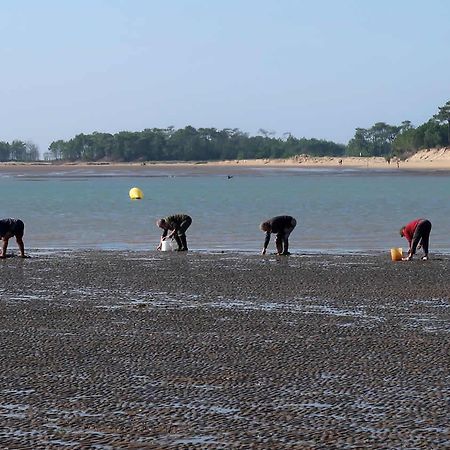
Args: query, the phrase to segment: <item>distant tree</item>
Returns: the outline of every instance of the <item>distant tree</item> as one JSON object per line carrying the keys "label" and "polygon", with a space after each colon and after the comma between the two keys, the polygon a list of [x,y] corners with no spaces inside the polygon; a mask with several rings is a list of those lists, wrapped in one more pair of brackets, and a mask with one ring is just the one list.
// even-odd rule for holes
{"label": "distant tree", "polygon": [[26,147],[26,160],[29,161],[35,161],[39,160],[39,149],[37,145],[30,141],[29,141],[25,143]]}
{"label": "distant tree", "polygon": [[51,156],[51,159],[58,160],[64,159],[63,158],[64,153],[65,155],[64,147],[65,149],[66,143],[62,140],[56,140],[58,141],[53,141],[49,146],[48,151]]}
{"label": "distant tree", "polygon": [[353,138],[349,142],[347,148],[347,156],[369,156],[371,153],[371,147],[369,133],[368,129],[360,128],[356,128],[355,134]]}
{"label": "distant tree", "polygon": [[392,144],[395,138],[400,131],[401,127],[389,125],[383,122],[377,122],[369,129],[357,128],[353,139],[348,143],[347,152],[350,156],[387,156],[391,154],[392,150]]}
{"label": "distant tree", "polygon": [[425,124],[427,126],[422,126],[424,129],[423,140],[423,144],[419,148],[423,147],[424,148],[432,148],[441,146],[445,144],[446,138],[446,134],[443,126],[436,122],[436,121],[432,119]]}
{"label": "distant tree", "polygon": [[447,139],[447,128],[445,125],[441,125],[436,119],[432,118],[425,123],[421,125],[415,130],[414,141],[414,147],[417,151],[417,149],[438,147],[444,145]]}
{"label": "distant tree", "polygon": [[413,128],[414,128],[411,122],[412,121],[406,120],[404,121],[403,121],[400,127],[400,132],[404,132],[409,130]]}
{"label": "distant tree", "polygon": [[89,135],[80,134],[67,141],[58,140],[51,143],[48,154],[54,159],[95,161],[101,159],[116,161],[161,161],[190,160],[194,161],[211,160],[265,158],[277,158],[294,156],[300,153],[307,153],[318,156],[331,155],[342,156],[345,152],[345,146],[333,142],[315,139],[297,139],[291,135],[285,140],[273,137],[274,132],[262,130],[261,135],[251,136],[237,128],[218,130],[214,128],[201,128],[197,129],[191,126],[187,126],[181,130],[170,127],[163,129],[152,128],[137,132],[122,131],[113,135],[95,132]]}
{"label": "distant tree", "polygon": [[5,162],[9,160],[10,158],[10,144],[7,142],[0,141],[0,161]]}
{"label": "distant tree", "polygon": [[417,133],[414,127],[410,121],[403,121],[400,127],[400,132],[396,136],[392,143],[392,155],[403,159],[405,157],[410,153],[411,153],[417,148],[416,137]]}
{"label": "distant tree", "polygon": [[450,101],[449,99],[442,107],[438,107],[439,112],[433,117],[440,123],[447,123],[447,145],[449,145],[450,143]]}
{"label": "distant tree", "polygon": [[14,140],[10,145],[10,159],[16,161],[26,161],[27,148],[25,142],[18,140]]}
{"label": "distant tree", "polygon": [[260,133],[264,138],[273,137],[275,134],[275,132],[270,130],[265,130],[267,129],[260,128],[259,130],[258,128],[258,133]]}
{"label": "distant tree", "polygon": [[91,137],[91,146],[93,147],[94,157],[95,160],[108,159],[112,159],[112,158],[116,144],[115,140],[114,135],[108,133],[104,133],[94,132]]}

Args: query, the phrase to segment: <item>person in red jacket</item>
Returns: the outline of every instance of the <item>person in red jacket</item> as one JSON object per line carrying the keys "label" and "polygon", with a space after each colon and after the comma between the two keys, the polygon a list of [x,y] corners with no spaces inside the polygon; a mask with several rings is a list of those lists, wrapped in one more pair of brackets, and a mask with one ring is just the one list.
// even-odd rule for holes
{"label": "person in red jacket", "polygon": [[426,219],[417,219],[410,222],[406,225],[401,228],[400,233],[401,236],[406,238],[409,244],[408,256],[402,259],[407,260],[411,260],[416,252],[416,249],[422,247],[424,254],[421,260],[427,260],[428,258],[429,238],[432,226],[430,221]]}

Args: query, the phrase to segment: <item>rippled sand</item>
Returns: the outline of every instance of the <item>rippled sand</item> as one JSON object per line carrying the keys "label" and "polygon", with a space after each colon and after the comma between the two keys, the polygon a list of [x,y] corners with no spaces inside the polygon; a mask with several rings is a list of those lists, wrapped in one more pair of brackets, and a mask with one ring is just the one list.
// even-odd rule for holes
{"label": "rippled sand", "polygon": [[0,366],[0,447],[14,449],[64,448],[109,449],[207,448],[304,449],[378,449],[395,448],[440,449],[450,446],[449,408],[450,386],[450,258],[437,256],[433,260],[392,263],[386,255],[358,256],[298,256],[284,257],[229,254],[177,254],[109,252],[45,254],[26,260],[16,257],[0,261],[0,339],[2,356]]}

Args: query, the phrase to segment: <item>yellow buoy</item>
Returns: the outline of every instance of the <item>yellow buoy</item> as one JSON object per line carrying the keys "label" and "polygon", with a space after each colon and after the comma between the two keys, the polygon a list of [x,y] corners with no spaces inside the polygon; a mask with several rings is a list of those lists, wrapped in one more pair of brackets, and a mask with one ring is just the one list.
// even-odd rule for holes
{"label": "yellow buoy", "polygon": [[129,194],[130,198],[133,200],[142,199],[144,198],[144,194],[143,193],[139,188],[135,187],[134,187],[130,189]]}

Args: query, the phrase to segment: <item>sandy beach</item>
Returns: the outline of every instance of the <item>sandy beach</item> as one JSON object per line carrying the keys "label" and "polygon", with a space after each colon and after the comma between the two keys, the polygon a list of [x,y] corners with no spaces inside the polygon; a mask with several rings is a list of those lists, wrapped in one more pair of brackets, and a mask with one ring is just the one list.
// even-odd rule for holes
{"label": "sandy beach", "polygon": [[433,260],[392,263],[387,254],[332,256],[295,255],[283,257],[228,253],[207,254],[203,253],[109,252],[84,252],[38,253],[28,260],[14,257],[1,261],[0,339],[1,349],[0,447],[12,449],[148,449],[181,448],[327,449],[379,449],[394,448],[441,449],[450,446],[448,406],[450,373],[449,363],[450,325],[450,260],[445,256],[433,255]]}
{"label": "sandy beach", "polygon": [[411,170],[450,170],[450,148],[442,148],[440,149],[429,149],[420,151],[404,161],[394,158],[388,162],[384,157],[316,157],[305,155],[299,155],[293,158],[279,159],[267,159],[226,161],[218,163],[207,163],[214,165],[214,164],[230,166],[277,167],[343,168],[366,169],[396,170],[400,169]]}
{"label": "sandy beach", "polygon": [[9,172],[13,174],[18,172],[39,173],[52,173],[64,170],[64,172],[75,172],[83,168],[90,168],[100,172],[105,171],[129,169],[143,173],[150,171],[154,168],[160,169],[169,168],[173,170],[182,170],[188,168],[200,172],[244,171],[257,168],[317,168],[358,169],[395,170],[434,171],[450,171],[450,148],[441,148],[439,149],[429,149],[420,151],[404,161],[393,159],[388,163],[384,157],[315,157],[304,155],[300,155],[291,158],[277,159],[261,159],[191,162],[137,162],[127,163],[105,162],[80,162],[70,163],[54,162],[26,163],[14,162],[0,163],[0,172]]}

